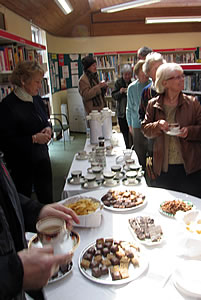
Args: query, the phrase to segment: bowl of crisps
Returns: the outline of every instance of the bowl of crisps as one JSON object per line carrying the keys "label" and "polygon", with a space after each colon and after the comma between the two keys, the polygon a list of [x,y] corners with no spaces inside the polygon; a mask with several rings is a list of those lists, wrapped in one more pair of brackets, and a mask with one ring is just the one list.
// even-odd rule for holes
{"label": "bowl of crisps", "polygon": [[76,213],[79,219],[80,223],[80,224],[73,223],[75,224],[72,224],[76,227],[99,227],[101,222],[101,215],[102,215],[101,211],[103,207],[101,203],[98,199],[91,197],[73,196],[62,201],[62,203],[65,207],[70,208]]}

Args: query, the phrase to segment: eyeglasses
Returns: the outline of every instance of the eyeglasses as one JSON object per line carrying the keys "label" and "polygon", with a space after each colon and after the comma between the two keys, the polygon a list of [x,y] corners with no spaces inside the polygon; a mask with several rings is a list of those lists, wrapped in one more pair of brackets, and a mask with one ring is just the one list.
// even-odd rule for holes
{"label": "eyeglasses", "polygon": [[171,80],[173,79],[178,80],[183,79],[186,77],[184,75],[181,75],[177,76],[171,77],[165,80]]}

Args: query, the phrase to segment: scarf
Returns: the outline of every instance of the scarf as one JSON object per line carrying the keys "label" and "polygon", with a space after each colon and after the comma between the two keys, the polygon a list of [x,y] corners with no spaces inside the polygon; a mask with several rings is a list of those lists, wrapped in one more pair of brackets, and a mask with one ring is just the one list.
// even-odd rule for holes
{"label": "scarf", "polygon": [[[99,85],[99,81],[97,72],[95,73],[93,73],[87,70],[85,73],[88,78],[91,88],[97,85],[98,83]],[[91,99],[93,103],[93,106],[96,107],[101,106],[102,101],[100,95],[97,95]],[[103,98],[105,93],[103,88],[101,88],[101,95]]]}

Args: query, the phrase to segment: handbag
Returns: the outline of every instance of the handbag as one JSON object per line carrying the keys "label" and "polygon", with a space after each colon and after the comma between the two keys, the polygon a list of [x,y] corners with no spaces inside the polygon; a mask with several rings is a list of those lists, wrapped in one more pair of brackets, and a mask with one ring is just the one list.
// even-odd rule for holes
{"label": "handbag", "polygon": [[[145,172],[146,176],[146,180],[148,184],[150,186],[154,184],[154,180],[155,180],[157,176],[154,174],[153,167],[153,143],[154,143],[153,139],[148,139],[147,145],[146,162],[146,168]],[[155,108],[153,108],[154,110],[154,112],[153,123],[155,119]]]}

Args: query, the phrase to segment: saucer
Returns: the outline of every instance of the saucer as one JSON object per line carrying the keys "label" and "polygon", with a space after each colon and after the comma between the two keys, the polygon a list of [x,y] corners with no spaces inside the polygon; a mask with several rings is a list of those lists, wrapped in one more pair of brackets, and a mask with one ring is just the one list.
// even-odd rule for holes
{"label": "saucer", "polygon": [[120,181],[116,179],[114,179],[112,183],[110,181],[109,183],[105,181],[103,183],[104,186],[109,187],[113,187],[119,185]]}
{"label": "saucer", "polygon": [[68,183],[74,185],[79,185],[84,183],[85,181],[85,179],[83,175],[82,177],[81,175],[80,180],[79,182],[74,182],[74,179],[71,177],[67,179]]}
{"label": "saucer", "polygon": [[88,155],[82,156],[76,155],[76,159],[79,160],[87,160],[88,159]]}
{"label": "saucer", "polygon": [[133,186],[138,185],[141,181],[141,179],[137,177],[134,179],[136,180],[130,183],[127,179],[128,178],[124,178],[122,181],[124,185],[129,186]]}
{"label": "saucer", "polygon": [[88,186],[88,184],[89,183],[85,182],[82,184],[82,188],[87,189],[95,189],[101,186],[102,185],[102,181],[101,180],[99,181],[95,181],[93,186]]}
{"label": "saucer", "polygon": [[[64,239],[64,242],[59,244],[61,249],[65,251],[65,253],[72,251],[74,252],[75,250],[78,246],[80,242],[80,237],[78,233],[73,231],[71,231],[69,237],[69,238]],[[33,248],[31,247],[39,248],[43,248],[43,246],[38,237],[36,233],[29,242],[28,244],[28,248]]]}
{"label": "saucer", "polygon": [[176,136],[181,133],[181,130],[180,129],[176,131],[170,131],[172,130],[166,131],[165,132],[166,134],[172,136]]}

